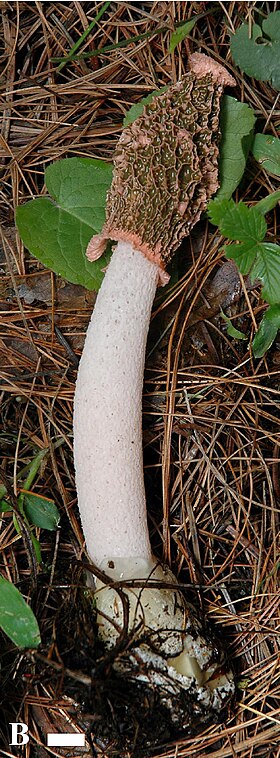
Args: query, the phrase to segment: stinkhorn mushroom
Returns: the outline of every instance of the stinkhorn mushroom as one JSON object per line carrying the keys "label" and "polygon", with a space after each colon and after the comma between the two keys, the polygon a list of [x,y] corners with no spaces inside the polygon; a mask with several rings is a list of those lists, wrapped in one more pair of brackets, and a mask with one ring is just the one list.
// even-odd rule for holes
{"label": "stinkhorn mushroom", "polygon": [[164,284],[168,279],[165,267],[175,249],[197,221],[218,186],[218,161],[219,107],[224,84],[235,85],[234,80],[223,67],[200,53],[189,58],[190,72],[144,108],[143,114],[122,133],[115,152],[113,182],[107,198],[106,221],[102,233],[91,239],[87,254],[91,261],[102,255],[108,239],[118,241],[96,301],[79,367],[74,404],[74,449],[78,502],[88,553],[93,562],[111,581],[96,580],[96,597],[100,635],[109,650],[123,637],[123,626],[126,618],[127,644],[119,647],[114,663],[117,671],[158,690],[163,704],[168,708],[173,722],[188,725],[200,719],[204,723],[220,712],[234,691],[232,672],[227,669],[224,656],[205,633],[193,609],[179,589],[175,577],[154,558],[148,532],[142,456],[142,392],[146,342],[152,306],[158,282]]}

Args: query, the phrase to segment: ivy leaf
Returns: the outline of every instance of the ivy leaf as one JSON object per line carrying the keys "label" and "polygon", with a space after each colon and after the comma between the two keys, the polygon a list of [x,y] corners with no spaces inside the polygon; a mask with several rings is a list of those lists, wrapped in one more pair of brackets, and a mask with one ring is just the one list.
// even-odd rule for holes
{"label": "ivy leaf", "polygon": [[20,490],[24,496],[24,511],[28,519],[29,523],[50,531],[56,530],[59,524],[60,518],[60,514],[54,501],[50,499],[25,490]]}
{"label": "ivy leaf", "polygon": [[276,176],[280,176],[280,139],[271,135],[263,134],[256,134],[252,144],[251,151],[254,157],[263,167],[268,173]]}
{"label": "ivy leaf", "polygon": [[188,35],[192,30],[195,25],[197,19],[193,18],[188,21],[176,29],[171,35],[169,49],[169,53],[173,53],[175,49]]}
{"label": "ivy leaf", "polygon": [[154,97],[163,94],[168,89],[168,85],[154,91],[147,96],[143,98],[137,103],[131,106],[123,120],[123,126],[126,127],[135,121],[138,117],[142,115],[145,105],[148,105],[152,101]]}
{"label": "ivy leaf", "polygon": [[45,265],[71,282],[79,284],[91,289],[98,289],[104,276],[102,269],[108,264],[109,252],[96,262],[89,262],[85,255],[87,245],[92,236],[101,231],[105,218],[105,209],[106,195],[112,181],[112,166],[103,161],[85,158],[71,158],[56,162],[47,168],[45,176],[46,185],[53,199],[46,197],[38,198],[18,207],[16,215],[17,227],[22,240],[31,253]]}
{"label": "ivy leaf", "polygon": [[221,102],[220,121],[221,139],[219,149],[219,175],[220,187],[216,195],[218,199],[226,198],[230,198],[242,179],[250,147],[252,141],[255,118],[253,110],[246,104],[241,102],[230,96],[224,95]]}
{"label": "ivy leaf", "polygon": [[247,23],[242,24],[235,34],[231,39],[231,53],[234,60],[241,70],[250,76],[262,81],[269,81],[276,90],[280,89],[280,70],[279,66],[280,54],[280,11],[276,11],[269,14],[263,22],[261,27],[254,23],[251,28],[251,34]]}
{"label": "ivy leaf", "polygon": [[14,585],[2,577],[0,577],[0,626],[7,636],[13,641],[16,646],[24,648],[36,648],[40,643],[40,634],[38,624],[32,610],[28,605],[19,591]]}
{"label": "ivy leaf", "polygon": [[276,304],[271,306],[266,310],[252,344],[253,353],[256,358],[262,357],[272,345],[277,335],[277,333],[280,328],[280,304]]}

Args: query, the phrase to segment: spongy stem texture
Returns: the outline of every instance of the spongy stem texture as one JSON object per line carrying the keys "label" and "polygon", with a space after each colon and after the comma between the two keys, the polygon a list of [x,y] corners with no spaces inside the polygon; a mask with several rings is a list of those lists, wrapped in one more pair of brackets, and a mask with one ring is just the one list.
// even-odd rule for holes
{"label": "spongy stem texture", "polygon": [[91,558],[96,565],[104,567],[104,562],[119,557],[141,557],[150,561],[151,551],[147,523],[143,468],[142,439],[142,393],[146,343],[151,311],[158,280],[158,267],[128,243],[118,243],[98,294],[79,367],[74,402],[74,456],[78,502],[87,548]]}

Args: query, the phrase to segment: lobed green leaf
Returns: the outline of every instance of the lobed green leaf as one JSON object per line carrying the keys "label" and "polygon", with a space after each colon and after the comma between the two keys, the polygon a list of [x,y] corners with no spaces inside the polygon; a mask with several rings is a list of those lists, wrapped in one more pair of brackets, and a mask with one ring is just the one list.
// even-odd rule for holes
{"label": "lobed green leaf", "polygon": [[237,240],[245,242],[251,241],[257,243],[263,239],[267,230],[266,222],[263,216],[256,207],[248,208],[241,200],[237,205],[232,199],[228,200],[220,200],[216,198],[208,204],[208,213],[211,221],[219,226],[221,233],[232,240]]}
{"label": "lobed green leaf", "polygon": [[280,191],[276,191],[260,201],[253,207],[249,208],[242,202],[235,204],[232,199],[220,201],[216,199],[209,203],[209,216],[212,222],[218,225],[222,233],[231,240],[236,240],[236,243],[224,245],[224,249],[227,257],[234,260],[241,274],[249,274],[252,281],[259,281],[262,285],[262,297],[272,306],[267,311],[261,323],[253,342],[253,352],[256,357],[261,357],[272,344],[280,326],[280,246],[263,240],[265,236],[267,228],[263,214],[274,208],[280,199]]}

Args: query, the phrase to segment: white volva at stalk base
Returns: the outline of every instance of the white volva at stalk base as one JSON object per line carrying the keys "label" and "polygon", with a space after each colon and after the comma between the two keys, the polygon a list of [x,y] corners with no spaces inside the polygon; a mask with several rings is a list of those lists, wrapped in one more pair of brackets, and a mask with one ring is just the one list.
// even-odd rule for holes
{"label": "white volva at stalk base", "polygon": [[[147,684],[154,684],[165,692],[164,698],[169,706],[168,695],[175,695],[179,690],[187,692],[205,708],[211,707],[220,711],[223,704],[234,691],[234,684],[231,672],[221,671],[221,659],[217,662],[213,657],[213,644],[205,637],[201,624],[197,619],[193,607],[187,603],[177,585],[177,580],[168,569],[156,563],[155,558],[148,561],[142,559],[130,560],[117,558],[103,562],[101,568],[112,580],[112,584],[118,582],[118,587],[103,584],[100,580],[96,580],[96,600],[98,612],[97,618],[100,637],[109,649],[116,646],[124,628],[124,593],[128,606],[128,620],[126,634],[133,642],[125,653],[118,657],[115,662],[115,668],[121,672],[127,671],[130,678],[134,678]],[[136,586],[129,581],[133,576]]]}

